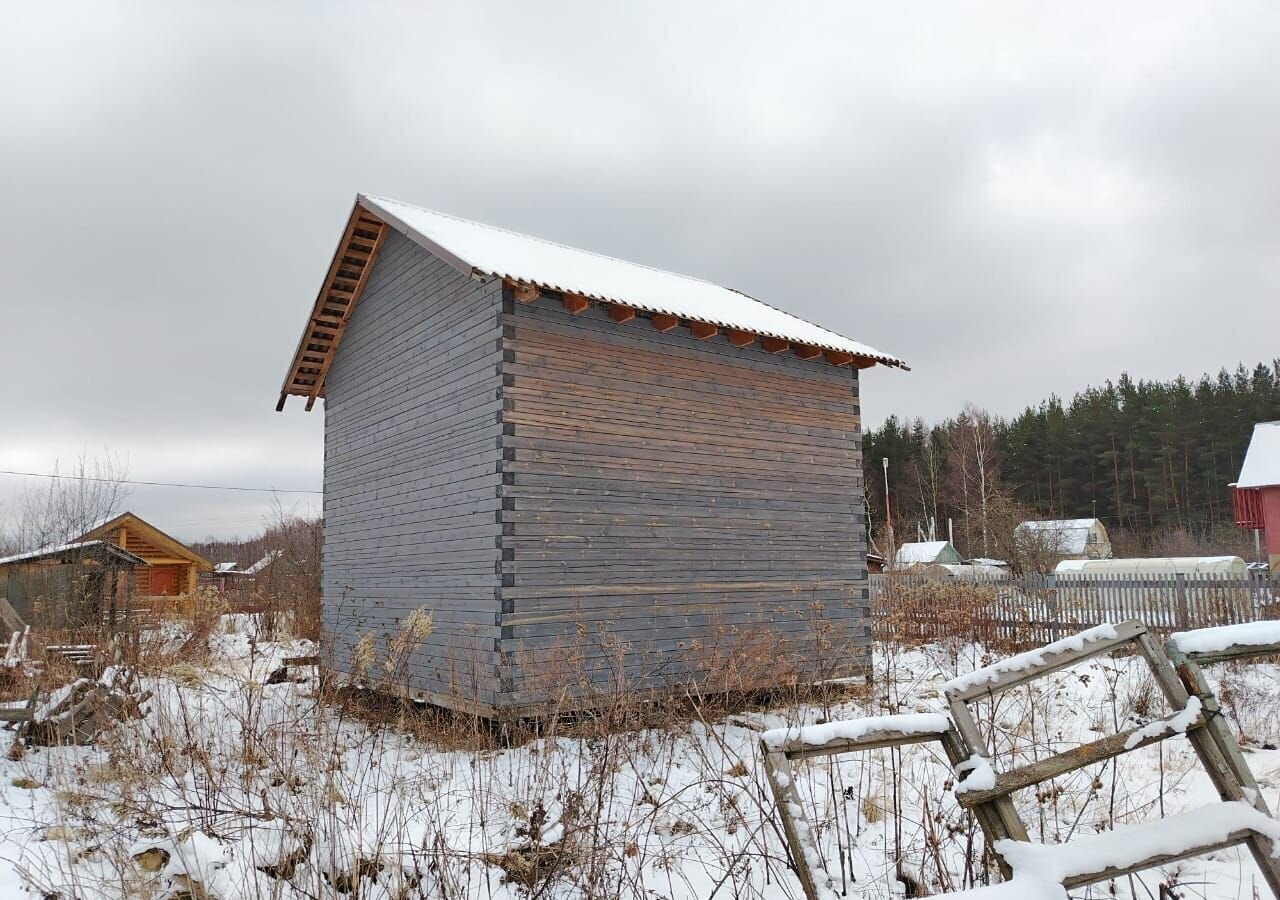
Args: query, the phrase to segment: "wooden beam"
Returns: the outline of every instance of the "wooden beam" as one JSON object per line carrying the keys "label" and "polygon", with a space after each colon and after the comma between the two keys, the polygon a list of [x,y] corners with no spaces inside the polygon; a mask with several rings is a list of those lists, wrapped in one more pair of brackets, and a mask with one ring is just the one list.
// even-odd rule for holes
{"label": "wooden beam", "polygon": [[827,362],[835,366],[843,366],[850,365],[853,360],[853,355],[846,352],[831,350],[824,350],[823,354]]}
{"label": "wooden beam", "polygon": [[794,354],[799,358],[806,360],[814,359],[822,354],[822,349],[810,345],[798,344],[793,347]]}
{"label": "wooden beam", "polygon": [[1086,873],[1070,874],[1060,883],[1069,891],[1089,884],[1116,879],[1141,870],[1160,867],[1182,860],[1211,853],[1223,849],[1256,840],[1265,841],[1269,846],[1269,839],[1248,829],[1231,832],[1223,839],[1183,848],[1173,852],[1157,853],[1100,870]]}
{"label": "wooden beam", "polygon": [[679,318],[674,315],[663,313],[653,313],[650,318],[651,326],[662,332],[668,332],[676,328],[679,324]]}
{"label": "wooden beam", "polygon": [[717,334],[719,330],[717,326],[713,324],[700,322],[690,322],[690,329],[693,337],[700,341],[709,339]]}
{"label": "wooden beam", "polygon": [[590,304],[588,300],[583,296],[575,293],[565,292],[562,296],[562,300],[565,310],[571,314],[576,315],[580,314],[586,310]]}
{"label": "wooden beam", "polygon": [[781,820],[796,872],[806,897],[810,900],[835,896],[834,881],[826,870],[816,844],[815,834],[804,813],[801,796],[796,785],[795,776],[786,754],[762,747],[766,775],[773,795],[778,816]]}
{"label": "wooden beam", "polygon": [[771,337],[763,337],[761,340],[762,346],[766,351],[772,354],[776,354],[784,352],[791,346],[788,340]]}
{"label": "wooden beam", "polygon": [[771,750],[783,753],[790,759],[805,759],[846,753],[861,752],[890,747],[895,747],[919,743],[939,742],[941,734],[934,732],[907,734],[900,732],[871,732],[859,738],[834,738],[823,744],[809,744],[799,738],[771,748]]}
{"label": "wooden beam", "polygon": [[756,339],[756,335],[752,332],[735,329],[726,329],[726,336],[730,344],[736,347],[743,347],[753,343]]}
{"label": "wooden beam", "polygon": [[[313,315],[321,308],[338,275],[344,250],[354,235],[358,220],[364,211],[357,202],[353,208],[343,232],[313,308]],[[293,380],[298,363],[298,359],[309,343],[309,327],[303,334],[282,388],[276,410],[282,412],[287,396],[301,392],[293,390]]]}
{"label": "wooden beam", "polygon": [[616,323],[623,324],[628,322],[636,317],[636,311],[631,307],[616,303],[611,303],[609,310],[610,318]]}
{"label": "wooden beam", "polygon": [[[1038,661],[1032,665],[1010,668],[999,662],[978,671],[989,677],[974,678],[972,672],[962,686],[944,690],[947,699],[965,701],[993,695],[1095,657],[1105,655],[1147,633],[1147,626],[1139,620],[1133,619],[1112,625],[1115,637],[1103,637],[1096,631],[1094,640],[1081,640],[1077,649],[1072,648],[1073,641],[1059,641],[1041,648],[1037,653]],[[1185,706],[1186,696],[1169,700],[1177,709]]]}
{"label": "wooden beam", "polygon": [[[986,803],[1020,790],[1151,744],[1161,742],[1179,731],[1171,724],[1182,712],[1178,712],[1153,721],[1151,725],[1166,724],[1165,728],[1156,730],[1146,726],[1131,728],[1090,743],[1081,745],[1014,770],[998,773],[995,788],[956,793],[958,805],[969,808]],[[1204,717],[1199,717],[1187,727],[1187,731],[1204,727]]]}
{"label": "wooden beam", "polygon": [[508,282],[515,300],[525,304],[530,303],[537,299],[540,294],[539,290],[536,286],[514,282]]}
{"label": "wooden beam", "polygon": [[387,226],[383,225],[380,229],[371,249],[368,262],[362,269],[358,279],[352,289],[352,298],[343,316],[340,328],[336,329],[328,348],[323,363],[307,398],[305,410],[310,411],[322,393],[326,375],[336,353],[347,324],[367,281],[387,230]]}

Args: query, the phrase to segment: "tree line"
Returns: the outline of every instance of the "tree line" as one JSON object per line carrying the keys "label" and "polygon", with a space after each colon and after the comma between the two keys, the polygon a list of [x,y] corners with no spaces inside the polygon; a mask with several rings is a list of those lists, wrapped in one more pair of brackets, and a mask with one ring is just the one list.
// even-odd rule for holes
{"label": "tree line", "polygon": [[1011,529],[1024,518],[1099,518],[1108,527],[1118,555],[1248,551],[1251,539],[1234,529],[1229,484],[1236,479],[1255,422],[1280,419],[1280,360],[1204,376],[1194,383],[1183,376],[1167,382],[1134,380],[1127,374],[1077,394],[1067,403],[1055,395],[1007,421],[972,405],[940,424],[890,416],[880,428],[865,431],[863,444],[869,518],[878,547],[888,542],[883,461],[889,459],[889,504],[896,544],[931,534],[946,539],[950,520],[957,547],[964,556],[1012,556]]}

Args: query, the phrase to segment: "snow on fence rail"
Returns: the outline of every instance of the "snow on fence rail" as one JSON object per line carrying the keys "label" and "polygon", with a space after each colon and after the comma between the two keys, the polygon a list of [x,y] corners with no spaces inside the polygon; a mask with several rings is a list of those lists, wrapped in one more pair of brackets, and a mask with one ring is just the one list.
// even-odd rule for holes
{"label": "snow on fence rail", "polygon": [[[1135,618],[1146,622],[1151,631],[1162,636],[1203,628],[1280,619],[1280,581],[1261,576],[1237,577],[1213,574],[1100,578],[1087,575],[962,576],[950,578],[909,572],[870,575],[870,600],[875,638],[885,640],[930,641],[962,637],[1011,648],[1026,648],[1048,643],[1103,623]],[[953,585],[965,594],[963,604],[939,603]],[[957,616],[963,619],[963,636],[957,633]]]}

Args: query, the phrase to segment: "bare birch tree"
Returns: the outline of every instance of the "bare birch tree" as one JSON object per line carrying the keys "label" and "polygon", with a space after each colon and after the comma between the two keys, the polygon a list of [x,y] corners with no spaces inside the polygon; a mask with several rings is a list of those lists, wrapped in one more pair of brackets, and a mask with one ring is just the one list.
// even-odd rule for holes
{"label": "bare birch tree", "polygon": [[119,512],[129,492],[126,484],[127,464],[120,456],[105,451],[102,456],[92,458],[82,454],[65,473],[56,462],[51,477],[47,479],[47,484],[24,489],[18,497],[13,544],[22,551],[68,543]]}
{"label": "bare birch tree", "polygon": [[948,499],[963,516],[967,555],[971,555],[975,541],[974,526],[976,521],[977,543],[984,557],[991,553],[990,506],[1001,489],[996,435],[990,414],[969,404],[949,428],[945,441]]}

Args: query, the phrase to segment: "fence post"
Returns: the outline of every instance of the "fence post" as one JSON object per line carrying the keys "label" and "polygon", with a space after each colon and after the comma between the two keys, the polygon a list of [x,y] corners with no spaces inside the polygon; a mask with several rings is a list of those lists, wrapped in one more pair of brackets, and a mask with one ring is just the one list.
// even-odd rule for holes
{"label": "fence post", "polygon": [[1176,577],[1175,596],[1178,629],[1184,631],[1189,629],[1189,618],[1187,584],[1187,578],[1185,574],[1178,573]]}

